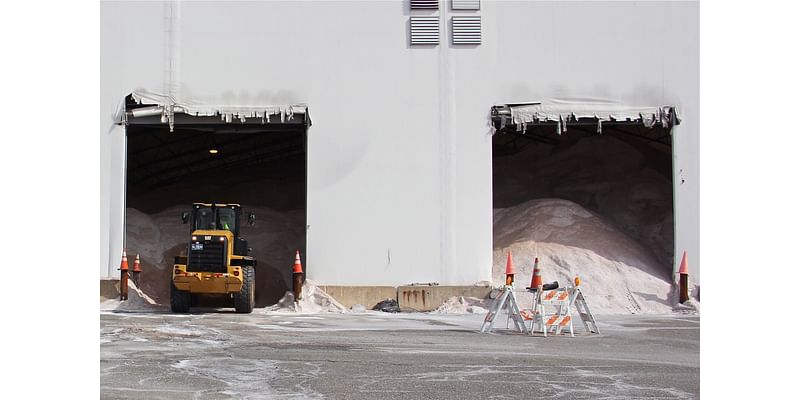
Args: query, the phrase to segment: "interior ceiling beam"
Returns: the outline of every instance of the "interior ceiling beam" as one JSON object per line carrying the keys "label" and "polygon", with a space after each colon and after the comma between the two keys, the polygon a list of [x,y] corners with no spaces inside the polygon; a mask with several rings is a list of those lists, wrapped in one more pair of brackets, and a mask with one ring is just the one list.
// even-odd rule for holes
{"label": "interior ceiling beam", "polygon": [[[614,136],[618,135],[622,135],[626,136],[633,137],[647,143],[656,142],[666,146],[671,146],[671,143],[666,143],[655,138],[648,136],[634,133],[623,130],[613,126],[606,126],[604,123],[603,128],[603,133],[598,135],[606,134],[609,134]],[[596,130],[588,130],[581,126],[577,126],[567,125],[578,131],[586,134],[590,136],[595,136],[599,134],[597,134]],[[654,129],[663,130],[662,128],[647,128],[650,129]],[[660,137],[669,137],[669,133],[666,135]]]}
{"label": "interior ceiling beam", "polygon": [[186,163],[184,158],[180,158],[171,148],[170,146],[166,146],[163,140],[159,137],[160,136],[155,134],[151,136],[155,140],[160,142],[165,145],[163,146],[164,150],[168,152],[171,156],[175,157],[185,169],[187,169],[189,173],[192,173],[191,169]]}
{"label": "interior ceiling beam", "polygon": [[[261,164],[304,154],[304,150],[297,148],[290,151],[277,151],[262,153],[242,159],[228,165],[228,168],[233,168],[250,165]],[[144,180],[135,183],[138,185],[143,185],[148,186],[150,190],[176,182],[189,174],[185,170],[179,169],[169,171],[167,174],[153,175],[148,182]],[[214,168],[211,164],[196,171],[195,173],[199,173]]]}
{"label": "interior ceiling beam", "polygon": [[[177,157],[171,156],[154,159],[140,158],[136,161],[141,161],[141,164],[151,167],[178,160],[182,158],[196,158],[200,154],[207,154],[208,152],[210,143],[204,143],[202,147],[199,146],[188,149],[182,150]],[[227,146],[248,140],[249,138],[245,136],[240,137],[214,143],[213,144],[217,149],[221,149],[225,146]],[[140,164],[136,164],[131,167],[138,167]]]}
{"label": "interior ceiling beam", "polygon": [[557,136],[549,137],[545,136],[546,132],[542,132],[545,134],[538,134],[539,131],[543,131],[543,126],[535,126],[531,127],[528,127],[524,135],[519,135],[526,138],[531,137],[528,139],[534,138],[541,142],[546,143],[552,145],[557,145],[561,140],[561,138]]}
{"label": "interior ceiling beam", "polygon": [[[131,157],[137,155],[141,156],[144,152],[149,151],[163,149],[163,146],[155,145],[157,146],[149,146],[145,149],[141,149],[134,147],[129,149],[129,161],[133,160],[138,161],[142,157]],[[230,140],[216,143],[218,147],[232,143],[236,143],[247,140],[246,135],[235,139],[229,139],[229,134],[214,134],[214,136],[208,136],[213,139],[222,138],[227,138]],[[210,134],[198,134],[168,142],[166,145],[172,146],[189,141],[196,140],[203,136],[206,136]],[[163,157],[153,160],[148,160],[145,157],[146,162],[151,165],[172,160],[172,157]],[[208,144],[205,144],[203,148],[195,148],[180,152],[183,154],[191,153],[208,149]],[[272,135],[265,135],[253,134],[253,139],[257,142],[261,140],[266,136],[274,136]],[[166,133],[166,129],[160,132]],[[284,135],[276,135],[280,137]]]}
{"label": "interior ceiling beam", "polygon": [[522,138],[539,143],[551,145],[556,145],[559,141],[533,134],[526,134],[524,135],[519,135],[520,138]]}
{"label": "interior ceiling beam", "polygon": [[295,148],[287,151],[274,152],[256,155],[248,158],[243,159],[231,164],[231,167],[249,166],[262,164],[303,154],[305,151],[299,148]]}
{"label": "interior ceiling beam", "polygon": [[[239,154],[247,154],[251,148],[250,146],[244,146],[245,151],[238,152],[234,151],[230,153],[221,151],[222,156],[219,157],[213,156],[204,157],[193,162],[189,162],[185,164],[188,168],[193,169],[196,173],[217,167],[220,162],[225,163],[222,159],[225,158],[235,161],[240,158]],[[150,173],[143,176],[135,176],[131,175],[130,179],[133,184],[137,184],[152,180],[159,176],[168,176],[176,171],[180,171],[186,168],[179,169],[168,167],[157,169]],[[301,147],[296,145],[297,138],[291,137],[269,142],[268,145],[261,145],[257,148],[270,150],[278,148],[278,152],[295,147]],[[253,157],[257,157],[265,152],[259,152]],[[235,141],[238,142],[248,139],[246,137]],[[197,158],[195,154],[190,154],[190,156]],[[222,145],[218,144],[218,148],[222,149]]]}
{"label": "interior ceiling beam", "polygon": [[[523,138],[536,141],[543,143],[554,145],[560,141],[556,138],[552,138],[541,135],[536,133],[542,129],[542,126],[527,127],[529,128],[524,133],[518,132],[515,130],[504,130],[500,132],[498,137],[508,136],[514,138],[513,141],[515,141],[519,138]],[[512,141],[513,140],[508,140],[507,143]]]}
{"label": "interior ceiling beam", "polygon": [[[179,132],[176,128],[176,131],[172,135],[179,136],[174,134],[181,133],[190,135],[188,136],[180,135],[180,137],[176,139],[160,143],[162,144],[141,148],[137,148],[132,151],[128,151],[130,156],[143,154],[148,151],[161,149],[163,145],[164,146],[169,146],[187,141],[195,140],[201,136],[207,135],[204,133],[200,133],[192,134],[193,131],[187,131]],[[152,137],[162,132],[154,131],[150,131]],[[139,135],[138,133],[135,135]]]}
{"label": "interior ceiling beam", "polygon": [[655,138],[651,139],[648,143],[654,142],[658,142],[664,144],[669,144],[665,142],[661,140],[667,138],[668,140],[669,138],[671,143],[671,133],[670,135],[669,133],[662,136]]}
{"label": "interior ceiling beam", "polygon": [[[629,132],[612,127],[605,127],[604,125],[603,129],[608,131],[627,136],[636,138],[645,142],[650,143],[654,141],[654,138],[652,137],[635,133]],[[659,140],[655,140],[655,142],[662,144],[662,145],[671,146],[671,144],[663,142]]]}

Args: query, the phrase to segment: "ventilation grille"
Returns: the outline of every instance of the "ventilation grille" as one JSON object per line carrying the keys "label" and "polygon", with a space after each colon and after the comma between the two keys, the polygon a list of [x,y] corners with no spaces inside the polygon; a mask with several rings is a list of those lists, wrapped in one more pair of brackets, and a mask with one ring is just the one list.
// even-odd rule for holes
{"label": "ventilation grille", "polygon": [[411,45],[435,45],[439,43],[439,17],[410,17],[410,25]]}
{"label": "ventilation grille", "polygon": [[451,6],[452,10],[480,10],[480,0],[451,0]]}
{"label": "ventilation grille", "polygon": [[481,18],[478,16],[454,16],[452,19],[452,44],[481,44]]}
{"label": "ventilation grille", "polygon": [[439,6],[439,0],[410,0],[410,9],[438,10]]}
{"label": "ventilation grille", "polygon": [[196,241],[191,244],[201,243],[203,248],[195,248],[190,246],[190,252],[188,258],[187,272],[208,272],[223,273],[227,272],[226,255],[226,241],[220,241],[218,236],[212,236],[212,240],[200,241]]}

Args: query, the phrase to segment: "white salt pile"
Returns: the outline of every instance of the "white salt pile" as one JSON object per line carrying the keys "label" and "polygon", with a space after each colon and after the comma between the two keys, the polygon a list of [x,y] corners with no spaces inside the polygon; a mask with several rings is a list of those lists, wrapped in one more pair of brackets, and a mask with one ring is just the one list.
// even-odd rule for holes
{"label": "white salt pile", "polygon": [[293,292],[286,292],[284,296],[279,300],[277,304],[264,308],[261,312],[266,313],[298,313],[305,314],[328,313],[347,313],[348,309],[328,294],[321,289],[312,281],[307,279],[303,285],[302,290],[302,299],[296,302]]}
{"label": "white salt pile", "polygon": [[354,313],[363,313],[367,312],[367,308],[364,305],[360,304],[355,304],[350,308],[349,312]]}
{"label": "white salt pile", "polygon": [[593,313],[671,313],[676,303],[669,276],[648,249],[616,228],[605,219],[570,201],[558,199],[537,199],[504,209],[496,209],[494,213],[493,283],[500,286],[505,280],[506,257],[510,250],[516,269],[515,282],[521,307],[529,307],[533,297],[523,290],[530,284],[535,257],[539,257],[543,280],[547,283],[557,280],[561,286],[571,285],[575,276],[581,277],[581,288]]}
{"label": "white salt pile", "polygon": [[156,301],[154,300],[137,287],[134,282],[129,280],[128,285],[128,299],[124,301],[120,301],[119,298],[105,300],[100,302],[100,311],[107,311],[120,310],[123,311],[152,311],[165,309],[165,307],[156,303]]}
{"label": "white salt pile", "polygon": [[481,299],[473,297],[455,296],[451,297],[437,309],[430,312],[434,314],[482,314],[487,312],[491,302],[491,299]]}
{"label": "white salt pile", "polygon": [[[673,229],[672,154],[669,147],[657,142],[645,143],[622,134],[611,132],[585,137],[579,132],[571,130],[562,136],[553,130],[542,133],[558,141],[557,145],[529,142],[518,149],[513,154],[493,157],[493,196],[495,208],[512,207],[532,199],[557,198],[569,200],[598,213],[632,238],[645,245],[662,265],[672,264],[673,248]],[[504,135],[494,136],[499,142],[505,140]]]}

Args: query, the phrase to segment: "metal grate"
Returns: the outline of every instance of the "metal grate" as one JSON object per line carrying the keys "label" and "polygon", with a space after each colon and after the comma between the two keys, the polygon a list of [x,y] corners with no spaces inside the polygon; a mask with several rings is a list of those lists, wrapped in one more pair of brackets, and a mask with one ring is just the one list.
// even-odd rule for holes
{"label": "metal grate", "polygon": [[410,9],[436,10],[438,10],[439,6],[439,0],[410,0]]}
{"label": "metal grate", "polygon": [[452,42],[454,45],[459,44],[481,44],[481,17],[477,16],[454,16],[451,21],[452,23]]}
{"label": "metal grate", "polygon": [[211,240],[198,240],[193,243],[202,243],[202,250],[198,249],[193,249],[190,243],[190,251],[188,259],[187,271],[192,272],[206,272],[223,273],[227,272],[226,257],[226,241],[220,241],[218,236],[212,236]]}
{"label": "metal grate", "polygon": [[480,10],[480,0],[451,0],[451,10]]}
{"label": "metal grate", "polygon": [[439,17],[410,17],[410,25],[411,45],[435,45],[439,43]]}

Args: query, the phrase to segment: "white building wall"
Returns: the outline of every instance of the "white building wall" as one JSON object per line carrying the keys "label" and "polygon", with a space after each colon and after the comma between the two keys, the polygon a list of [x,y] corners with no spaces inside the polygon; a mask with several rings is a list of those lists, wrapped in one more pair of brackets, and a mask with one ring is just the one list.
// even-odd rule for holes
{"label": "white building wall", "polygon": [[689,249],[691,274],[698,277],[698,72],[698,8],[696,3],[494,2],[483,0],[481,12],[456,14],[482,16],[483,42],[480,46],[449,45],[449,4],[441,6],[441,45],[433,47],[411,47],[408,43],[408,1],[363,2],[321,1],[220,3],[180,2],[174,46],[168,44],[168,8],[162,3],[108,2],[101,5],[101,197],[101,236],[109,238],[101,246],[101,277],[115,273],[121,249],[124,140],[119,130],[109,133],[111,111],[123,96],[139,87],[157,91],[169,91],[167,60],[172,59],[175,95],[216,104],[307,102],[313,122],[308,142],[308,252],[306,262],[311,280],[332,285],[388,285],[434,281],[444,284],[467,284],[490,279],[492,256],[491,138],[488,116],[493,104],[561,97],[602,97],[630,104],[677,104],[684,122],[676,131],[677,167],[685,181],[677,190],[677,250]]}
{"label": "white building wall", "polygon": [[100,34],[101,46],[100,69],[100,147],[101,151],[100,182],[101,207],[100,212],[101,232],[100,255],[100,277],[118,277],[123,244],[124,226],[124,195],[125,143],[124,128],[114,124],[114,114],[125,96],[138,87],[146,87],[158,90],[163,87],[164,54],[163,39],[163,4],[156,2],[119,3],[103,2],[101,6],[101,21]]}

